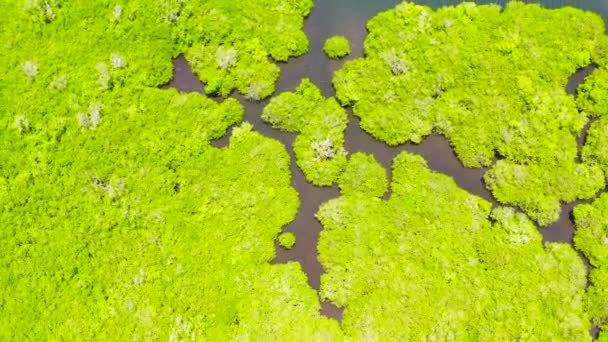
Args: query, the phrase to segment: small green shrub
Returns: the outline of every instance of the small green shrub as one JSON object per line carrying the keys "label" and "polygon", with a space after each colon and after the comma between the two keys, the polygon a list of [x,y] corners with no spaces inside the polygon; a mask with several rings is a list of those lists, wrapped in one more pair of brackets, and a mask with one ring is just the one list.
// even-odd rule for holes
{"label": "small green shrub", "polygon": [[342,36],[335,36],[328,38],[325,42],[323,49],[326,54],[329,58],[334,59],[340,58],[346,56],[350,54],[350,48],[348,40]]}
{"label": "small green shrub", "polygon": [[295,245],[296,241],[296,237],[293,233],[289,232],[288,232],[281,234],[279,237],[279,243],[282,247],[286,249],[290,249]]}

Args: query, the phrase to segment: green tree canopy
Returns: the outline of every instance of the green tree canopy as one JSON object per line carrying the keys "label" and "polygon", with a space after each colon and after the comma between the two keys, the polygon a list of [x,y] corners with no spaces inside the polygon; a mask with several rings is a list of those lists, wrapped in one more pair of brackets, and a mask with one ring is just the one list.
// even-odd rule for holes
{"label": "green tree canopy", "polygon": [[[417,143],[433,131],[446,136],[466,167],[490,166],[497,154],[504,159],[493,166],[486,178],[489,188],[500,202],[518,205],[542,226],[555,222],[559,214],[559,202],[590,198],[604,186],[598,166],[576,163],[577,149],[576,139],[587,121],[587,113],[578,111],[573,97],[564,92],[569,77],[578,69],[594,62],[603,63],[606,44],[603,20],[596,14],[572,8],[549,10],[536,5],[513,1],[502,11],[499,5],[477,5],[468,1],[454,7],[444,7],[434,11],[428,7],[406,2],[376,16],[368,23],[369,34],[365,41],[365,57],[348,62],[335,75],[333,81],[338,99],[344,105],[352,105],[354,113],[361,118],[361,128],[392,146],[409,141]],[[597,92],[581,97],[581,105],[601,107],[601,100],[590,105],[585,98],[601,99],[601,73],[588,84]],[[509,175],[520,172],[531,174],[514,182]],[[574,173],[579,180],[566,181]]]}
{"label": "green tree canopy", "polygon": [[[321,296],[345,308],[342,326],[347,337],[354,340],[507,340],[545,338],[551,340],[579,341],[590,340],[589,331],[590,326],[583,304],[587,271],[571,245],[558,243],[542,244],[542,237],[526,216],[509,208],[497,208],[491,211],[491,204],[458,188],[450,177],[430,171],[422,157],[403,152],[393,162],[392,194],[389,200],[384,201],[371,194],[343,192],[343,196],[323,204],[317,214],[324,227],[319,242],[319,259],[327,272],[322,276]],[[348,168],[362,169],[367,161],[352,158]]]}

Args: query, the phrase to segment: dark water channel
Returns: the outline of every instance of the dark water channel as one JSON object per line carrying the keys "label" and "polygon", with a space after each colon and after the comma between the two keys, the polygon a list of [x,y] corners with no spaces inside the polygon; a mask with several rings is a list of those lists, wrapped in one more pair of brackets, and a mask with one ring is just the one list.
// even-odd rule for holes
{"label": "dark water channel", "polygon": [[[314,9],[306,20],[304,29],[310,40],[309,54],[280,64],[281,74],[275,95],[285,91],[293,91],[303,78],[310,78],[327,97],[335,95],[331,82],[334,71],[341,68],[345,61],[362,56],[362,47],[366,34],[366,22],[378,12],[392,8],[401,1],[395,0],[316,0]],[[323,270],[317,259],[317,243],[322,227],[314,216],[321,204],[340,195],[336,187],[316,187],[306,182],[302,171],[297,167],[291,146],[296,135],[275,130],[260,120],[262,110],[269,100],[251,103],[238,94],[232,93],[246,108],[245,120],[253,124],[256,130],[264,135],[281,141],[287,148],[291,157],[292,184],[299,194],[301,205],[295,220],[283,229],[294,233],[297,237],[296,245],[289,251],[277,246],[277,253],[273,263],[284,263],[288,261],[298,261],[308,276],[308,284],[318,291]],[[346,149],[350,154],[359,151],[371,154],[385,167],[390,178],[392,160],[400,151],[408,151],[422,155],[428,162],[430,169],[452,176],[460,187],[497,205],[495,200],[483,184],[482,177],[487,169],[465,169],[453,152],[446,139],[436,135],[429,136],[419,145],[409,143],[396,147],[390,147],[367,134],[360,129],[358,120],[348,107],[349,122],[346,132]],[[571,212],[573,207],[583,201],[563,205],[560,221],[546,228],[539,228],[544,240],[571,243],[574,231]],[[174,80],[165,87],[173,87],[181,91],[204,93],[203,86],[193,73],[184,58],[180,57],[174,61]],[[328,59],[322,49],[325,39],[333,35],[345,35],[351,44],[352,55],[335,62]],[[567,5],[580,7],[598,12],[606,19],[608,15],[608,1],[554,1],[540,1],[547,7],[557,7]],[[592,71],[592,67],[583,69],[573,76],[567,86],[568,93],[574,94],[578,84]],[[322,314],[340,320],[342,316],[342,310],[328,303],[322,303]],[[414,1],[436,7],[461,1]],[[227,146],[230,133],[212,144],[217,147]],[[583,143],[587,126],[579,140],[579,148]],[[589,262],[581,255],[587,266]],[[595,328],[591,333],[596,336]],[[485,3],[492,1],[479,1]]]}

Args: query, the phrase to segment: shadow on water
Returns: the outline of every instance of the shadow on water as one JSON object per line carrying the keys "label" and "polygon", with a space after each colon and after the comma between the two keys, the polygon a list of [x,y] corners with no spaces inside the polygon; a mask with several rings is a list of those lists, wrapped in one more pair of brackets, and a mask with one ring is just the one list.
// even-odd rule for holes
{"label": "shadow on water", "polygon": [[[367,34],[366,22],[379,12],[393,7],[401,1],[395,0],[374,1],[364,0],[324,0],[315,2],[315,7],[305,22],[304,29],[310,40],[309,53],[298,58],[293,58],[287,63],[279,63],[281,72],[275,95],[285,91],[293,91],[303,78],[310,78],[327,97],[335,95],[331,81],[334,71],[340,69],[345,62],[363,56],[363,42]],[[257,102],[246,101],[240,94],[232,93],[245,108],[245,120],[251,123],[257,132],[280,141],[286,146],[291,158],[292,186],[298,191],[301,203],[299,211],[294,221],[285,227],[284,231],[293,232],[297,237],[296,245],[289,251],[276,245],[276,256],[272,263],[299,262],[307,275],[309,285],[319,291],[321,275],[325,272],[317,259],[317,244],[322,226],[315,218],[315,214],[322,203],[339,196],[337,187],[315,187],[306,181],[302,171],[297,167],[291,146],[296,135],[275,130],[261,120],[261,113],[268,100]],[[455,155],[446,138],[436,135],[429,136],[420,144],[409,143],[395,147],[391,147],[363,132],[359,126],[359,119],[354,116],[351,109],[347,108],[349,117],[345,147],[349,153],[362,152],[373,155],[386,169],[390,181],[392,160],[400,151],[409,151],[423,156],[432,170],[451,176],[460,187],[491,202],[495,206],[499,205],[484,185],[482,178],[487,169],[466,169]],[[572,243],[574,228],[572,217],[573,207],[588,200],[563,205],[560,220],[547,228],[539,228],[544,241]],[[203,87],[197,76],[193,74],[185,58],[181,56],[174,61],[174,79],[163,88],[172,87],[184,92],[196,92],[204,94]],[[325,39],[334,35],[343,35],[350,41],[352,54],[341,60],[328,60],[322,50]],[[574,94],[577,87],[593,70],[592,66],[583,69],[572,76],[566,88],[568,93]],[[321,311],[323,315],[341,321],[344,310],[324,301]],[[212,142],[213,146],[220,148],[227,146],[232,129],[219,140]],[[608,7],[596,3],[587,8],[607,16]],[[446,5],[447,1],[413,1],[435,7]],[[579,152],[584,142],[589,123],[578,140]],[[597,327],[591,330],[592,336],[597,337]],[[589,269],[589,262],[579,253]],[[551,3],[546,3],[547,7],[556,7]],[[211,97],[218,102],[221,98]],[[179,184],[175,190],[179,192]],[[384,197],[390,196],[390,191]]]}

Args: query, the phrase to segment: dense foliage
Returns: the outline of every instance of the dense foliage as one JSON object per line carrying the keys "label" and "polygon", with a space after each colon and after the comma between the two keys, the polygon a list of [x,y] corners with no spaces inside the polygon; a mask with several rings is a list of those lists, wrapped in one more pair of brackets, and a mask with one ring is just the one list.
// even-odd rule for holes
{"label": "dense foliage", "polygon": [[326,54],[329,58],[334,59],[344,57],[350,54],[350,48],[348,40],[343,36],[332,36],[325,41],[323,49]]}
{"label": "dense foliage", "polygon": [[[348,115],[335,98],[324,98],[318,88],[305,78],[295,91],[278,94],[263,110],[262,118],[275,128],[298,133],[293,146],[297,164],[313,185],[339,185],[341,196],[322,205],[317,216],[325,227],[319,242],[319,259],[327,272],[322,278],[321,297],[346,308],[342,330],[336,321],[321,316],[318,295],[309,285],[298,263],[271,265],[277,243],[288,250],[296,244],[296,235],[280,230],[294,218],[300,204],[289,174],[289,156],[283,144],[254,132],[248,122],[234,128],[228,146],[219,150],[209,144],[243,119],[243,107],[233,98],[217,103],[202,95],[155,89],[172,78],[172,59],[183,52],[205,85],[206,92],[227,97],[235,88],[253,101],[272,95],[280,70],[272,61],[285,61],[308,51],[308,41],[301,29],[313,0],[164,0],[140,1],[28,0],[19,3],[0,1],[0,213],[0,340],[291,340],[314,341],[367,340],[589,340],[590,320],[608,331],[608,195],[575,209],[577,228],[575,243],[595,267],[587,293],[584,266],[570,245],[542,242],[541,236],[526,215],[507,207],[491,208],[491,204],[458,188],[449,177],[430,171],[421,157],[402,152],[394,161],[390,199],[382,200],[388,189],[387,171],[371,156],[356,152],[348,158],[343,146]],[[364,129],[393,146],[408,141],[419,142],[433,130],[448,137],[466,167],[489,166],[498,153],[501,157],[483,178],[499,202],[515,204],[543,226],[557,220],[561,202],[593,197],[608,179],[608,82],[608,41],[598,16],[570,8],[552,11],[514,1],[501,14],[499,6],[475,6],[472,2],[436,11],[406,2],[370,20],[364,58],[346,64],[333,80],[340,103],[352,106]],[[576,100],[562,90],[569,75],[591,61],[599,66],[582,87]],[[331,59],[349,54],[348,40],[332,36],[323,48]],[[576,138],[590,117],[601,117],[591,127],[578,163]]]}
{"label": "dense foliage", "polygon": [[358,152],[351,155],[346,168],[338,180],[338,184],[342,194],[347,195],[351,195],[360,194],[369,196],[382,197],[388,189],[387,178],[385,169],[378,163],[372,155],[368,155]]}
{"label": "dense foliage", "polygon": [[303,19],[310,11],[313,5],[312,0],[259,0],[251,1],[215,0],[211,1],[197,0],[198,4],[189,5],[188,19],[180,30],[192,46],[186,53],[186,57],[192,64],[193,68],[204,83],[206,92],[226,96],[235,88],[248,98],[254,100],[265,98],[274,92],[274,85],[279,76],[280,69],[268,60],[269,54],[275,61],[287,61],[289,57],[302,55],[308,51],[308,40],[302,29]]}
{"label": "dense foliage", "polygon": [[[308,43],[300,27],[312,4],[311,0],[245,2],[181,0],[135,1],[124,2],[67,0],[29,0],[22,3],[0,1],[3,19],[0,31],[0,210],[0,336],[1,340],[90,339],[269,339],[329,339],[340,332],[336,323],[320,317],[318,297],[308,284],[298,264],[268,265],[275,253],[274,242],[282,227],[293,219],[298,207],[298,196],[290,185],[289,156],[281,144],[252,132],[249,124],[234,129],[230,146],[222,151],[211,147],[209,142],[224,135],[227,128],[243,119],[243,109],[233,98],[218,104],[200,95],[182,95],[174,91],[153,89],[172,78],[172,58],[185,51],[198,71],[214,67],[218,72],[206,75],[207,91],[225,94],[235,87],[252,99],[268,96],[273,90],[279,69],[267,59],[283,60],[306,52]],[[214,50],[214,59],[206,61],[200,51]]]}
{"label": "dense foliage", "polygon": [[580,109],[593,116],[604,116],[608,115],[608,70],[604,67],[596,68],[591,75],[586,78],[584,83],[580,85],[577,91],[577,104]]}
{"label": "dense foliage", "polygon": [[586,162],[600,166],[608,180],[608,117],[603,117],[592,123],[588,131],[582,151],[582,160],[586,161]]}
{"label": "dense foliage", "polygon": [[590,275],[591,285],[587,293],[587,304],[588,310],[595,324],[599,325],[604,331],[608,331],[608,193],[604,193],[591,204],[581,204],[574,208],[574,215],[577,228],[574,240],[577,248],[582,251],[594,267]]}
{"label": "dense foliage", "polygon": [[[394,159],[391,197],[387,202],[377,198],[377,189],[342,196],[323,204],[317,215],[324,225],[319,244],[319,259],[327,273],[322,276],[321,296],[345,308],[342,326],[345,334],[353,340],[538,340],[590,341],[588,331],[590,327],[583,305],[586,271],[581,260],[570,245],[557,243],[542,244],[542,237],[525,215],[510,208],[496,208],[490,214],[491,204],[458,188],[450,177],[430,171],[422,157],[403,152]],[[373,178],[379,165],[370,168],[371,160],[352,159],[349,165]]]}
{"label": "dense foliage", "polygon": [[347,116],[345,111],[336,101],[333,97],[325,99],[318,88],[308,79],[304,79],[294,92],[285,92],[271,99],[269,103],[263,110],[262,119],[275,128],[290,132],[296,132],[300,133],[295,140],[293,147],[297,163],[304,173],[308,181],[316,185],[325,186],[333,184],[341,174],[346,163],[346,152],[343,147],[344,143],[344,134],[347,124]]}
{"label": "dense foliage", "polygon": [[161,339],[195,337],[207,340],[231,338],[284,340],[293,338],[312,339],[339,333],[337,324],[319,316],[320,305],[298,264],[268,265],[275,253],[273,242],[283,226],[293,219],[298,207],[298,195],[290,185],[289,156],[281,144],[255,133],[247,123],[234,129],[229,146],[221,150],[211,147],[209,141],[224,134],[227,127],[243,118],[243,108],[234,100],[228,100],[220,105],[198,94],[182,95],[173,90],[142,89],[109,91],[100,100],[100,120],[96,127],[82,125],[74,113],[52,114],[42,117],[32,116],[26,124],[13,128],[12,118],[3,117],[0,126],[0,156],[0,223],[0,264],[0,336],[5,340],[61,338],[108,339]]}
{"label": "dense foliage", "polygon": [[[520,2],[510,2],[502,12],[498,5],[477,6],[470,2],[434,11],[427,7],[404,2],[393,9],[379,14],[368,23],[369,34],[365,42],[365,57],[346,63],[343,69],[336,72],[333,80],[338,99],[345,105],[353,105],[354,114],[361,117],[361,128],[391,145],[412,141],[418,143],[433,130],[448,137],[456,153],[466,167],[489,166],[497,153],[504,159],[495,165],[486,178],[489,187],[499,201],[517,205],[542,225],[554,222],[559,214],[559,202],[591,197],[604,186],[598,166],[576,163],[577,151],[576,139],[587,121],[587,112],[578,112],[574,97],[565,93],[565,83],[576,70],[593,62],[604,63],[606,42],[603,22],[598,15],[572,8],[549,10],[535,4],[527,5]],[[601,94],[590,93],[592,98],[603,99]],[[595,83],[604,82],[599,73]],[[598,88],[591,80],[588,87]],[[604,106],[599,99],[596,107]],[[580,99],[581,105],[590,102]]]}
{"label": "dense foliage", "polygon": [[604,188],[604,176],[600,168],[589,164],[567,163],[553,166],[545,164],[522,164],[512,163],[500,159],[488,172],[484,177],[486,184],[492,191],[494,196],[498,201],[517,205],[523,209],[527,214],[541,225],[546,225],[555,222],[559,219],[561,208],[560,200],[566,202],[571,202],[578,199],[592,198],[600,189]]}
{"label": "dense foliage", "polygon": [[296,242],[296,235],[290,232],[282,233],[279,237],[279,245],[286,249],[290,249],[294,246]]}
{"label": "dense foliage", "polygon": [[[271,94],[279,69],[268,61],[268,55],[279,61],[306,52],[308,42],[300,28],[313,3],[309,0],[248,2],[179,0],[113,2],[69,0],[27,0],[24,5],[0,0],[0,9],[4,16],[0,30],[0,293],[0,335],[2,340],[89,339],[268,339],[316,339],[340,334],[337,324],[319,316],[319,300],[297,264],[268,265],[275,253],[274,242],[282,227],[293,219],[298,207],[298,196],[290,185],[289,156],[281,144],[252,132],[249,124],[234,129],[230,146],[222,151],[211,147],[209,142],[224,135],[227,128],[243,119],[243,108],[232,98],[219,105],[205,97],[149,88],[166,83],[172,78],[172,58],[185,51],[198,70],[209,66],[224,70],[206,80],[208,90],[226,94],[229,81],[252,99]],[[215,48],[215,59],[205,62],[198,52]]]}
{"label": "dense foliage", "polygon": [[205,84],[208,92],[226,95],[235,87],[252,100],[265,97],[274,92],[274,84],[279,74],[279,68],[268,60],[268,56],[280,61],[305,53],[308,48],[307,38],[301,29],[304,17],[312,7],[312,0],[279,1],[275,0],[235,1],[221,0],[165,0],[116,2],[105,0],[94,1],[74,0],[30,0],[17,4],[13,1],[1,0],[0,7],[4,17],[0,29],[0,77],[2,81],[3,105],[6,111],[23,113],[57,109],[59,104],[46,102],[54,98],[53,93],[64,89],[77,98],[95,98],[100,92],[116,87],[138,85],[156,86],[168,82],[172,75],[171,59],[184,51]]}

